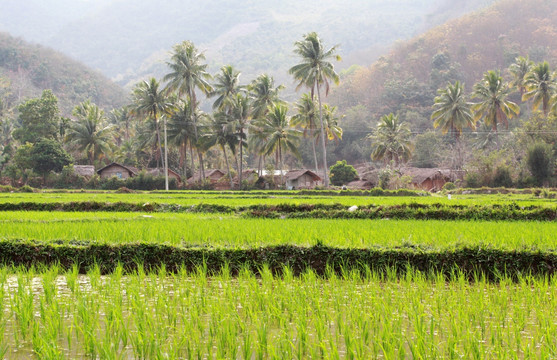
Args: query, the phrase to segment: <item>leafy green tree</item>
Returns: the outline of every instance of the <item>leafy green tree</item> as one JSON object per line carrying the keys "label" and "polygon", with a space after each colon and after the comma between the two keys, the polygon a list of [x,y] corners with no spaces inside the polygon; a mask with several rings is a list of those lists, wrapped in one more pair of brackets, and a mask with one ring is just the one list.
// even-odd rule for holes
{"label": "leafy green tree", "polygon": [[468,127],[475,130],[475,124],[471,109],[472,104],[468,102],[464,94],[464,87],[458,80],[453,84],[448,84],[446,88],[438,90],[438,95],[434,100],[433,111],[431,117],[434,123],[434,128],[441,127],[443,135],[449,132],[455,137],[456,143],[457,162],[456,166],[459,170],[462,166],[461,145],[460,138],[463,128]]}
{"label": "leafy green tree", "polygon": [[547,115],[550,108],[550,100],[557,90],[557,82],[550,70],[548,62],[544,62],[538,64],[532,68],[531,72],[527,74],[525,82],[526,91],[521,98],[525,101],[532,99],[533,103],[533,109],[537,110],[541,107],[544,114]]}
{"label": "leafy green tree", "polygon": [[58,100],[51,90],[44,90],[42,94],[41,98],[36,98],[29,100],[18,106],[19,116],[18,120],[20,127],[13,132],[13,137],[21,143],[35,143],[43,139],[57,139],[60,127],[60,114],[58,106]]}
{"label": "leafy green tree", "polygon": [[520,110],[519,106],[513,102],[506,99],[509,93],[509,89],[498,72],[494,71],[489,71],[484,74],[483,80],[474,85],[473,97],[479,98],[480,102],[472,106],[472,110],[475,112],[474,121],[478,121],[483,118],[486,125],[492,128],[496,135],[497,149],[499,150],[500,147],[498,135],[498,124],[503,124],[508,129],[508,119],[519,114]]}
{"label": "leafy green tree", "polygon": [[298,150],[298,141],[301,134],[301,131],[293,127],[290,122],[290,118],[287,116],[288,108],[282,104],[276,104],[271,107],[266,119],[261,122],[262,131],[265,135],[266,142],[263,150],[266,155],[270,155],[274,152],[278,160],[279,168],[281,175],[281,182],[282,184],[283,156],[284,152],[289,152],[299,158],[300,156]]}
{"label": "leafy green tree", "polygon": [[88,100],[76,106],[73,112],[75,119],[70,125],[66,137],[70,144],[74,145],[78,150],[87,154],[89,164],[93,164],[95,160],[97,160],[109,153],[111,150],[113,138],[113,126],[109,124],[103,110]]}
{"label": "leafy green tree", "polygon": [[330,167],[330,171],[331,183],[336,186],[344,185],[359,178],[356,169],[351,165],[347,164],[346,160],[337,161],[337,163]]}
{"label": "leafy green tree", "polygon": [[162,156],[162,148],[159,121],[159,117],[168,113],[172,107],[172,104],[169,100],[164,91],[161,90],[159,82],[155,78],[151,78],[147,81],[142,81],[135,86],[132,93],[134,104],[133,111],[140,116],[153,122],[156,137],[155,148],[155,155],[157,162],[157,168],[160,168],[160,160]]}
{"label": "leafy green tree", "polygon": [[20,165],[22,169],[26,168],[30,168],[36,173],[42,175],[44,180],[50,171],[58,172],[62,171],[63,167],[69,165],[72,161],[71,156],[66,152],[58,141],[50,139],[43,139],[34,144],[29,143],[19,148],[16,154],[16,162]]}
{"label": "leafy green tree", "polygon": [[527,156],[527,164],[530,171],[536,180],[538,186],[540,186],[550,177],[554,170],[552,165],[553,161],[553,150],[551,145],[541,142],[535,144],[528,149]]}
{"label": "leafy green tree", "polygon": [[443,152],[444,148],[441,137],[438,132],[430,131],[418,135],[414,138],[414,148],[411,162],[413,166],[420,168],[433,168],[439,166],[440,160],[441,160],[440,156]]}
{"label": "leafy green tree", "polygon": [[325,127],[323,117],[321,93],[321,87],[325,87],[325,95],[328,95],[331,80],[337,85],[339,81],[339,75],[335,72],[333,64],[329,60],[333,58],[340,60],[339,56],[335,55],[336,49],[336,45],[326,50],[318,35],[314,31],[305,35],[302,40],[296,42],[294,52],[301,58],[301,62],[289,69],[289,73],[298,81],[297,89],[303,86],[308,87],[311,91],[312,99],[316,90],[319,107],[319,116],[321,128],[321,134],[323,158],[323,172],[324,186],[328,188],[329,182],[327,171],[327,160]]}
{"label": "leafy green tree", "polygon": [[409,126],[404,122],[400,122],[397,115],[391,113],[381,117],[376,128],[368,138],[372,140],[373,151],[371,155],[373,160],[382,160],[386,163],[394,161],[396,166],[409,160],[411,155],[411,143],[410,139],[411,133]]}

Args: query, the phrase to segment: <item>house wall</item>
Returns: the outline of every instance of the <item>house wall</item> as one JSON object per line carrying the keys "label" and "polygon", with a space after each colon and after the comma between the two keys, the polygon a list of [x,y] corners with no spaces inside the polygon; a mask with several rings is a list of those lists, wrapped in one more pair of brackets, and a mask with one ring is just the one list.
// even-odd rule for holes
{"label": "house wall", "polygon": [[178,183],[180,182],[180,177],[177,175],[171,172],[168,172],[168,175],[169,179],[173,178],[174,180],[175,178]]}
{"label": "house wall", "polygon": [[420,184],[415,183],[413,184],[414,188],[423,190],[428,191],[434,190],[436,191],[441,190],[446,182],[446,180],[442,178],[438,178],[432,179],[429,178],[425,180]]}
{"label": "house wall", "polygon": [[293,187],[297,189],[300,188],[312,188],[316,186],[317,184],[310,175],[306,174],[303,175],[296,179],[291,179],[286,181],[286,186],[289,187]]}
{"label": "house wall", "polygon": [[217,172],[212,174],[207,178],[211,181],[217,181],[223,177],[223,175]]}
{"label": "house wall", "polygon": [[[126,179],[130,177],[131,177],[131,173],[126,169],[122,167],[118,166],[112,166],[112,167],[102,170],[100,174],[101,178],[110,178],[114,176],[122,179]],[[121,177],[117,175],[120,173]]]}

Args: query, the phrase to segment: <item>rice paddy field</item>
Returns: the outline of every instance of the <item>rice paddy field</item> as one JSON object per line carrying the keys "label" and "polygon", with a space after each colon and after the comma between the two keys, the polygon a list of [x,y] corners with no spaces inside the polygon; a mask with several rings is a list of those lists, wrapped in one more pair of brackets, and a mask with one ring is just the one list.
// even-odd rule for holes
{"label": "rice paddy field", "polygon": [[[100,265],[83,268],[58,264],[21,265],[18,261],[32,255],[24,253],[18,246],[50,246],[55,249],[96,246],[163,245],[171,249],[203,249],[207,251],[261,251],[278,246],[296,246],[302,252],[318,245],[342,251],[375,249],[450,252],[456,249],[494,249],[504,254],[531,253],[557,258],[557,221],[549,221],[382,219],[251,218],[239,213],[138,212],[0,211],[0,246],[11,249],[11,260],[0,254],[0,359],[424,359],[557,359],[557,278],[549,267],[544,274],[517,273],[510,277],[501,272],[495,281],[478,272],[471,277],[456,267],[448,274],[435,271],[418,271],[410,264],[404,269],[386,268],[379,271],[369,264],[333,270],[325,264],[321,272],[310,267],[300,272],[285,264],[279,273],[262,263],[256,267],[240,265],[233,271],[225,259],[218,271],[210,270],[204,262],[169,270],[163,264],[152,270],[139,266],[133,269],[118,265],[108,273]],[[104,202],[177,204],[183,206],[206,204],[237,206],[289,204],[340,204],[347,206],[419,204],[498,205],[537,206],[556,210],[555,199],[540,199],[532,195],[476,195],[387,197],[245,193],[188,192],[119,194],[109,193],[0,193],[0,203]]]}

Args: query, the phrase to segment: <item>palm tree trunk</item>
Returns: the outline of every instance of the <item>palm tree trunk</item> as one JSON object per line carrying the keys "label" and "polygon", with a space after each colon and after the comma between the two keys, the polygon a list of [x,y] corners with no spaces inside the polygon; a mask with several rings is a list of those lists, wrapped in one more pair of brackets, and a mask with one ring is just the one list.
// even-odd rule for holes
{"label": "palm tree trunk", "polygon": [[155,124],[157,146],[158,156],[156,154],[157,165],[157,169],[160,170],[160,164],[162,156],[162,146],[160,136],[160,132],[159,125],[157,119],[157,112],[155,107],[153,112]]}
{"label": "palm tree trunk", "polygon": [[456,134],[456,140],[457,158],[457,167],[456,165],[457,170],[461,170],[462,168],[462,162],[461,143],[460,135],[457,131]]}
{"label": "palm tree trunk", "polygon": [[200,167],[200,174],[202,182],[204,179],[205,181],[205,172],[203,156],[202,152],[198,150],[197,149],[198,154]]}
{"label": "palm tree trunk", "polygon": [[180,146],[180,167],[184,178],[187,178],[187,143],[183,140]]}
{"label": "palm tree trunk", "polygon": [[242,186],[242,181],[243,161],[243,128],[240,128],[240,150],[239,169],[238,179],[239,181],[239,190],[241,190]]}
{"label": "palm tree trunk", "polygon": [[279,164],[280,172],[281,186],[285,186],[283,178],[283,164],[281,146],[281,141],[279,140],[278,146]]}
{"label": "palm tree trunk", "polygon": [[[191,89],[190,92],[190,98],[192,110],[192,118],[194,126],[194,132],[195,140],[197,143],[198,137],[197,124],[196,107],[197,103],[196,98],[195,89]],[[201,152],[197,148],[198,155],[200,174],[200,181],[203,181],[205,178],[204,167],[203,156]]]}
{"label": "palm tree trunk", "polygon": [[312,128],[310,128],[310,136],[312,147],[313,154],[315,167],[315,171],[318,172],[318,162],[316,152],[315,142],[314,135],[314,129]]}
{"label": "palm tree trunk", "polygon": [[168,173],[168,155],[167,138],[166,117],[165,115],[164,120],[164,147],[165,145],[164,154],[164,158],[165,186],[165,190],[167,191],[169,190]]}
{"label": "palm tree trunk", "polygon": [[195,167],[194,169],[195,164],[194,163],[193,146],[190,139],[189,148],[190,152],[191,168],[191,172],[193,178],[194,171]]}
{"label": "palm tree trunk", "polygon": [[320,119],[321,133],[322,144],[323,160],[323,175],[324,187],[328,188],[329,186],[329,181],[327,173],[327,158],[325,138],[325,134],[323,121],[322,110],[322,105],[320,93],[320,87],[318,83],[317,85],[317,91],[319,106]]}
{"label": "palm tree trunk", "polygon": [[500,146],[498,132],[497,123],[497,119],[494,119],[494,128],[496,136],[496,143],[497,151],[501,150],[500,149]]}
{"label": "palm tree trunk", "polygon": [[226,147],[226,145],[222,145],[221,147],[223,151],[224,156],[227,169],[227,173],[229,178],[231,189],[233,189],[233,180],[230,172],[230,168],[228,159],[225,147]]}

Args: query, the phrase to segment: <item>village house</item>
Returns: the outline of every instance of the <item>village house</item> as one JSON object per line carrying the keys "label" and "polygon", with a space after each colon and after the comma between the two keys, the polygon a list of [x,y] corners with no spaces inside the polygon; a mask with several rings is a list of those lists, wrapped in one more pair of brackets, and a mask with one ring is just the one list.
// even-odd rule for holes
{"label": "village house", "polygon": [[98,175],[102,178],[108,178],[115,177],[119,179],[126,179],[130,177],[136,176],[139,172],[138,168],[122,165],[114,162],[96,171]]}
{"label": "village house", "polygon": [[350,182],[345,186],[349,189],[356,190],[369,190],[375,187],[377,185],[371,181],[367,180],[356,180],[351,182]]}
{"label": "village house", "polygon": [[75,174],[86,178],[90,178],[94,176],[95,174],[95,167],[92,165],[74,165],[73,167]]}
{"label": "village house", "polygon": [[315,187],[321,184],[321,178],[317,174],[310,170],[304,169],[302,170],[294,170],[287,172],[284,177],[285,181],[285,185],[287,189],[310,189]]}
{"label": "village house", "polygon": [[461,176],[460,172],[447,169],[431,168],[404,168],[400,170],[402,176],[407,176],[411,177],[411,184],[414,188],[432,192],[433,191],[440,191],[447,182],[454,182]]}
{"label": "village house", "polygon": [[[206,181],[212,184],[216,184],[222,178],[226,175],[222,170],[216,169],[207,169],[204,173],[205,177],[205,181]],[[186,180],[188,185],[192,185],[199,184],[201,181],[201,174],[199,170]]]}
{"label": "village house", "polygon": [[[164,176],[164,169],[151,168],[146,170],[147,174],[158,177],[160,176]],[[168,169],[168,178],[171,179],[176,179],[176,180],[179,185],[182,181],[182,180],[181,176],[176,172],[171,169]]]}

